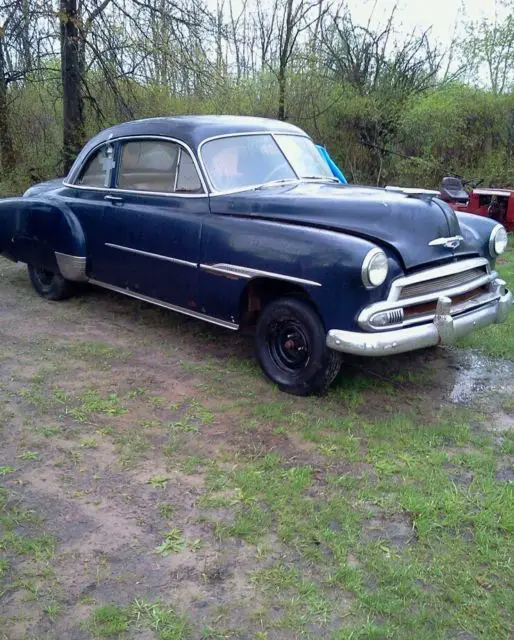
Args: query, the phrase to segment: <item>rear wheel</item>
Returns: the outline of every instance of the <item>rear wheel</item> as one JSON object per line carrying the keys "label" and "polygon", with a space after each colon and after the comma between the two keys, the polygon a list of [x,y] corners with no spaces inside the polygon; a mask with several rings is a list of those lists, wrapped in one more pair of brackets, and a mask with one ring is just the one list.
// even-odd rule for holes
{"label": "rear wheel", "polygon": [[255,339],[257,359],[265,374],[283,391],[296,395],[306,395],[323,392],[334,380],[341,366],[341,354],[326,347],[326,333],[318,314],[306,301],[291,298],[280,298],[269,303],[262,312],[258,320]]}
{"label": "rear wheel", "polygon": [[54,301],[61,300],[71,297],[76,292],[76,286],[74,282],[67,280],[59,273],[39,268],[29,264],[28,269],[29,277],[32,284],[37,293],[43,298]]}

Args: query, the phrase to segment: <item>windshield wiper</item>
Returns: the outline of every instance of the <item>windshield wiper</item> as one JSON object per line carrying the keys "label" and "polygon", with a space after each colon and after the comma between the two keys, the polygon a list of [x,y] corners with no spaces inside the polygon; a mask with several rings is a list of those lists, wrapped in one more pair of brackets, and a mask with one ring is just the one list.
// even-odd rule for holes
{"label": "windshield wiper", "polygon": [[313,175],[311,176],[302,176],[301,179],[304,180],[321,180],[326,181],[335,182],[339,183],[339,181],[336,177],[328,176]]}
{"label": "windshield wiper", "polygon": [[260,185],[255,188],[257,190],[269,187],[286,184],[299,182],[299,179],[295,178],[283,178],[285,179],[272,180],[274,181],[267,182]]}

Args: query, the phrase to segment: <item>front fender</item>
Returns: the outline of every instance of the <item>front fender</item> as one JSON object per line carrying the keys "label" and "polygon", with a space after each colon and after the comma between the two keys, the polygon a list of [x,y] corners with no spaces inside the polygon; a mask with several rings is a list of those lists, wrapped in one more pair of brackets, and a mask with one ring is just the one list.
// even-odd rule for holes
{"label": "front fender", "polygon": [[14,260],[28,263],[53,271],[60,270],[64,277],[75,280],[85,279],[86,246],[84,233],[76,216],[62,199],[47,197],[43,198],[31,197],[14,198],[0,201],[0,252]]}
{"label": "front fender", "polygon": [[202,233],[200,295],[204,308],[202,312],[239,323],[239,299],[253,274],[257,277],[271,277],[296,284],[306,291],[318,309],[327,330],[336,327],[355,328],[355,319],[362,307],[385,298],[391,279],[401,273],[398,261],[390,254],[390,274],[387,281],[380,287],[368,290],[364,287],[361,277],[362,262],[369,250],[377,245],[368,240],[338,232],[291,224],[285,224],[236,216],[212,215],[205,223]]}
{"label": "front fender", "polygon": [[467,242],[474,244],[482,257],[489,259],[494,267],[494,261],[489,252],[489,241],[492,230],[498,225],[498,222],[486,217],[463,212],[457,212],[457,216],[462,235]]}

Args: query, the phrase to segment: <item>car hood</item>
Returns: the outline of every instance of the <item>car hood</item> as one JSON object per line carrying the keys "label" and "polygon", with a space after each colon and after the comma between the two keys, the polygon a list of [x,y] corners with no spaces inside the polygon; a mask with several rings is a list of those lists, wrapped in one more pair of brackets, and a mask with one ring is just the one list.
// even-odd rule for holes
{"label": "car hood", "polygon": [[[290,185],[270,186],[251,191],[211,198],[212,213],[260,217],[292,224],[300,224],[350,233],[390,247],[396,250],[407,269],[423,264],[442,261],[458,256],[478,255],[483,241],[470,226],[460,223],[453,209],[436,198],[410,197],[406,194],[377,188],[319,183],[301,183]],[[461,234],[465,240],[454,250],[441,246],[429,246],[430,241],[443,237],[449,237]]]}

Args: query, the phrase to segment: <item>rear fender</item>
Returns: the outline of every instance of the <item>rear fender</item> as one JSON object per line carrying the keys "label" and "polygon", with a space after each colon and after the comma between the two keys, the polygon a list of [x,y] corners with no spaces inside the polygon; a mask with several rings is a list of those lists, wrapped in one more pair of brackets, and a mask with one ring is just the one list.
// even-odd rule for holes
{"label": "rear fender", "polygon": [[67,279],[77,281],[87,280],[86,269],[86,253],[85,238],[81,225],[74,213],[62,200],[47,196],[43,198],[18,198],[0,201],[0,250],[6,257],[52,271],[59,272]]}

